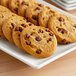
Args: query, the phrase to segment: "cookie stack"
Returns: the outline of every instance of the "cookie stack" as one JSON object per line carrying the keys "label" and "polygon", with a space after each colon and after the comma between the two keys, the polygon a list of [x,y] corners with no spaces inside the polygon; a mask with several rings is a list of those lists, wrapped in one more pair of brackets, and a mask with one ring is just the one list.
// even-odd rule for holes
{"label": "cookie stack", "polygon": [[[0,21],[0,34],[2,38],[6,38],[8,40],[12,43],[13,43],[19,48],[36,57],[42,58],[47,57],[53,54],[57,46],[57,40],[58,42],[58,43],[65,44],[70,44],[68,43],[76,42],[76,22],[71,18],[65,15],[61,14],[56,11],[55,11],[49,7],[38,3],[33,0],[0,0],[0,3],[2,6],[0,6],[0,14],[1,12]],[[11,10],[6,9],[8,8],[10,9]],[[4,6],[6,6],[4,8],[3,5]],[[7,8],[5,8],[6,7],[7,7]],[[12,13],[13,12],[15,13]],[[18,16],[19,15],[21,16]],[[24,17],[21,17],[22,16]]]}

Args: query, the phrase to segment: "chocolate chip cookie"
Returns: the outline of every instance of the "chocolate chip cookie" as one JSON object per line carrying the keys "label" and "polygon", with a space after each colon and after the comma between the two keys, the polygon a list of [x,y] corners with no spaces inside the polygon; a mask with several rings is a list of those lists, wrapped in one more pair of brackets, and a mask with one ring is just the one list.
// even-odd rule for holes
{"label": "chocolate chip cookie", "polygon": [[[2,31],[3,22],[10,17],[14,15],[16,15],[10,12],[0,12],[0,35],[2,38],[6,38],[5,37]],[[0,9],[0,11],[1,11],[1,10]]]}
{"label": "chocolate chip cookie", "polygon": [[51,31],[53,31],[53,32],[56,36],[59,43],[66,44],[71,43],[76,41],[76,23],[73,19],[68,16],[62,14],[58,14],[49,19],[49,21],[48,26]]}
{"label": "chocolate chip cookie", "polygon": [[29,6],[33,6],[37,4],[34,0],[27,0],[23,2],[18,8],[18,14],[21,16],[25,17],[25,14],[26,10]]}
{"label": "chocolate chip cookie", "polygon": [[27,52],[33,56],[40,58],[44,58],[52,55],[54,52],[57,46],[57,41],[55,36],[54,33],[51,32],[48,28],[44,28],[39,26],[29,26],[25,28],[22,32],[20,37],[21,43],[23,47]]}
{"label": "chocolate chip cookie", "polygon": [[35,24],[35,25],[39,25],[38,20],[38,16],[41,11],[47,8],[43,5],[39,6],[41,5],[36,5],[38,6],[34,6],[30,7],[27,9],[25,15],[26,13],[26,16],[27,20]]}
{"label": "chocolate chip cookie", "polygon": [[18,9],[19,5],[25,0],[10,0],[9,3],[9,7],[11,11],[17,14],[18,13]]}
{"label": "chocolate chip cookie", "polygon": [[49,10],[46,9],[39,13],[39,25],[44,27],[48,27],[48,22],[49,18],[53,16],[56,12],[50,8]]}
{"label": "chocolate chip cookie", "polygon": [[[9,1],[9,7],[14,13],[18,13],[18,9],[20,5],[25,4],[26,6],[28,6],[28,2],[30,2],[31,0],[11,0]],[[32,1],[34,1],[32,0]]]}
{"label": "chocolate chip cookie", "polygon": [[26,21],[24,18],[16,15],[17,16],[13,16],[8,19],[5,20],[3,24],[2,29],[4,34],[7,39],[8,40],[12,43],[14,43],[12,37],[12,31],[15,25],[23,23],[27,22]]}
{"label": "chocolate chip cookie", "polygon": [[27,27],[30,26],[35,26],[33,24],[28,22],[28,24],[26,21],[25,23],[14,26],[14,28],[12,34],[13,40],[16,46],[22,50],[25,51],[21,44],[20,39],[20,35],[23,30]]}

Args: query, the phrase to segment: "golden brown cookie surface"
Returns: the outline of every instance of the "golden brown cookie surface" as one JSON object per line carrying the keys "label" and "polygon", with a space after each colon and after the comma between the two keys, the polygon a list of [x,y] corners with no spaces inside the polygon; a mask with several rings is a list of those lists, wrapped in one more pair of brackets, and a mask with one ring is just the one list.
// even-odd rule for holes
{"label": "golden brown cookie surface", "polygon": [[9,7],[11,11],[12,9],[12,12],[17,13],[18,13],[18,9],[19,5],[25,0],[10,0],[9,3]]}
{"label": "golden brown cookie surface", "polygon": [[44,27],[48,27],[48,24],[49,18],[53,16],[56,12],[50,8],[49,10],[47,9],[46,9],[39,13],[39,25]]}
{"label": "golden brown cookie surface", "polygon": [[17,16],[13,16],[8,19],[7,18],[3,24],[2,29],[4,34],[8,41],[9,40],[12,44],[13,42],[12,35],[12,31],[15,25],[23,23],[27,22],[26,21],[24,18],[16,15]]}
{"label": "golden brown cookie surface", "polygon": [[34,24],[30,23],[25,22],[25,23],[14,26],[13,33],[12,34],[13,40],[16,46],[22,50],[25,51],[21,44],[20,39],[20,35],[21,33],[26,27],[31,26]]}
{"label": "golden brown cookie surface", "polygon": [[46,9],[44,5],[39,6],[41,5],[37,5],[35,6],[29,7],[26,11],[26,15],[25,15],[28,21],[29,21],[35,24],[35,25],[39,25],[38,20],[38,16],[41,11],[45,9]]}
{"label": "golden brown cookie surface", "polygon": [[76,22],[71,18],[65,15],[59,14],[55,16],[51,18],[50,18],[48,26],[51,31],[53,31],[56,36],[59,43],[66,44],[73,42],[75,42],[76,40]]}
{"label": "golden brown cookie surface", "polygon": [[3,6],[8,7],[9,0],[2,0],[0,1],[1,3],[0,4]]}
{"label": "golden brown cookie surface", "polygon": [[4,21],[10,17],[16,14],[11,13],[8,9],[7,9],[3,7],[5,9],[0,8],[1,9],[0,12],[0,35],[2,38],[6,38],[5,37],[2,31],[2,26]]}
{"label": "golden brown cookie surface", "polygon": [[21,43],[24,49],[26,49],[27,52],[32,55],[39,58],[44,58],[52,55],[54,52],[57,46],[57,41],[55,36],[49,29],[41,27],[35,26],[29,26],[25,28],[22,32],[20,37]]}
{"label": "golden brown cookie surface", "polygon": [[0,5],[0,12],[10,12],[10,10],[9,9],[5,7]]}
{"label": "golden brown cookie surface", "polygon": [[28,0],[24,2],[18,7],[18,14],[21,16],[25,17],[25,14],[26,10],[29,6],[33,6],[37,4],[34,0]]}
{"label": "golden brown cookie surface", "polygon": [[25,5],[20,5],[18,9],[18,15],[25,17],[25,10],[26,12],[27,6]]}

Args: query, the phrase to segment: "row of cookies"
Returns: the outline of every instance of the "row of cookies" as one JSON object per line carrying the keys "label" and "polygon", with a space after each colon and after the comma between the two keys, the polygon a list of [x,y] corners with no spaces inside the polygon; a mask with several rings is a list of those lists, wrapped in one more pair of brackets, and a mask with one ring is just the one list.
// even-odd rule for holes
{"label": "row of cookies", "polygon": [[49,28],[45,28],[40,26],[35,26],[35,25],[31,23],[26,21],[26,19],[13,13],[5,7],[1,6],[0,7],[0,33],[1,37],[5,38],[10,42],[14,44],[20,49],[32,55],[33,56],[40,58],[43,58],[48,57],[52,55],[56,49],[57,45],[57,40],[53,32],[48,29]]}
{"label": "row of cookies", "polygon": [[35,25],[39,25],[42,26],[47,27],[48,21],[50,16],[53,16],[56,12],[57,14],[57,12],[53,10],[49,7],[42,4],[38,3],[33,0],[0,0],[0,4],[8,8],[13,12],[17,14],[26,18],[27,18],[27,20],[35,24]]}
{"label": "row of cookies", "polygon": [[11,9],[9,10],[11,10],[15,13],[19,15],[23,16],[29,21],[38,26],[48,27],[51,31],[53,31],[56,36],[59,43],[66,44],[71,43],[76,41],[76,22],[71,18],[65,15],[59,13],[51,9],[51,8],[44,5],[38,3],[33,0],[1,0],[1,5],[5,6],[9,8]]}

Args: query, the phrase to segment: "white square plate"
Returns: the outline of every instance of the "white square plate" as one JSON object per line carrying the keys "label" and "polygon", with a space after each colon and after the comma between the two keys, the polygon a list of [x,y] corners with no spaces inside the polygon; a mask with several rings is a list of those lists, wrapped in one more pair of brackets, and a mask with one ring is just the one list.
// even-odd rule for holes
{"label": "white square plate", "polygon": [[76,9],[76,4],[70,4],[72,5],[61,2],[63,1],[57,0],[50,0],[52,1],[61,7],[66,10],[72,10]]}
{"label": "white square plate", "polygon": [[[30,66],[34,68],[39,69],[48,64],[49,63],[50,63],[55,60],[63,56],[76,49],[76,43],[74,43],[67,45],[58,45],[58,46],[54,54],[51,56],[47,58],[42,59],[36,58],[28,54],[27,54],[24,52],[20,50],[14,45],[10,43],[6,40],[0,38],[0,49],[12,56],[16,58]],[[39,2],[49,6],[53,9],[65,14],[70,16],[76,20],[76,17],[71,15],[71,14],[65,12],[56,7],[55,7],[50,4],[40,0],[36,0]]]}
{"label": "white square plate", "polygon": [[66,3],[61,0],[54,0],[60,3],[62,5],[68,8],[75,7],[76,6],[76,2],[74,3],[69,3],[71,4]]}
{"label": "white square plate", "polygon": [[64,1],[66,3],[76,3],[76,0],[61,0]]}

